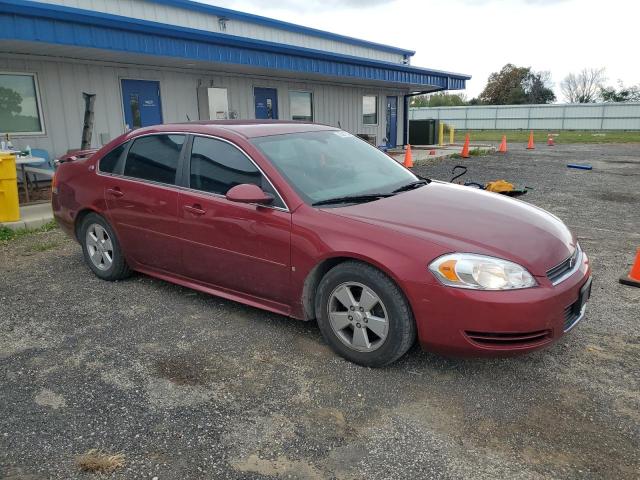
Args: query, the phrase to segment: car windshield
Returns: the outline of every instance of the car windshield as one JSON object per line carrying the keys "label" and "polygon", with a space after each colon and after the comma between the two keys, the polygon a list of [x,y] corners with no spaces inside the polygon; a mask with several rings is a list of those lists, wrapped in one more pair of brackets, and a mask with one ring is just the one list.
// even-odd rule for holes
{"label": "car windshield", "polygon": [[419,179],[387,155],[368,143],[346,132],[338,130],[325,130],[260,137],[252,139],[252,143],[263,153],[289,182],[306,203],[311,204],[326,203],[332,199],[341,199],[335,204],[348,203],[345,197],[360,197],[357,201],[370,201],[393,194],[396,189],[415,182]]}

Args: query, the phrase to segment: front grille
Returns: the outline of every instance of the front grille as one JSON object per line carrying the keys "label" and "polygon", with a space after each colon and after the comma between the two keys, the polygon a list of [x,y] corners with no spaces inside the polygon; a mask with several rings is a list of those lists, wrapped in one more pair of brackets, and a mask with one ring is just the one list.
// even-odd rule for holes
{"label": "front grille", "polygon": [[499,347],[502,346],[524,346],[536,344],[551,339],[551,330],[541,330],[539,331],[511,333],[489,332],[466,331],[465,333],[469,339],[476,343],[484,345]]}
{"label": "front grille", "polygon": [[574,250],[573,254],[564,261],[563,262],[547,271],[546,274],[549,280],[555,285],[564,276],[568,273],[571,272],[578,263],[580,251],[579,246]]}
{"label": "front grille", "polygon": [[565,308],[564,313],[564,331],[566,332],[571,329],[579,318],[581,313],[579,309],[575,307],[575,303]]}
{"label": "front grille", "polygon": [[580,320],[585,310],[586,304],[591,294],[592,280],[590,277],[581,287],[576,301],[564,309],[564,332],[567,332],[573,328]]}

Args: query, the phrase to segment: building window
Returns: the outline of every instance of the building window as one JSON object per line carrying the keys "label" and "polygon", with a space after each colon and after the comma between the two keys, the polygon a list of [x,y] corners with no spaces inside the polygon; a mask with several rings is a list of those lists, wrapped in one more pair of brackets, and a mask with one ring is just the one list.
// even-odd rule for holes
{"label": "building window", "polygon": [[313,122],[313,97],[311,92],[297,91],[289,91],[290,111],[292,120],[306,121]]}
{"label": "building window", "polygon": [[378,122],[378,109],[377,111],[378,97],[376,96],[368,96],[366,94],[363,98],[363,124],[368,125],[376,125]]}
{"label": "building window", "polygon": [[7,73],[0,73],[0,133],[40,134],[44,132],[36,74]]}

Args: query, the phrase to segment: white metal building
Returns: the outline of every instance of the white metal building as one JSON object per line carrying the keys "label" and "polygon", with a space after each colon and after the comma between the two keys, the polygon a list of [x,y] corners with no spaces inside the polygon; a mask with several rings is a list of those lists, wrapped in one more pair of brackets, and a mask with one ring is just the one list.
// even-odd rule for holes
{"label": "white metal building", "polygon": [[234,118],[269,118],[307,120],[338,126],[352,133],[369,136],[375,144],[393,146],[405,143],[408,98],[411,94],[464,88],[470,76],[410,66],[412,51],[352,38],[254,15],[185,0],[0,0],[0,133],[11,133],[16,143],[48,150],[54,156],[80,146],[85,105],[82,92],[96,94],[92,146],[103,145],[127,129],[153,124],[194,120]]}

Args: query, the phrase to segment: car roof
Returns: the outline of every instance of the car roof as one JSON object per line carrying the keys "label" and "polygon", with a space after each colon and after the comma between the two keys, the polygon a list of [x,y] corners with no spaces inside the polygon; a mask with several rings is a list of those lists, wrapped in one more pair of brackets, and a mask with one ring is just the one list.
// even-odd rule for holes
{"label": "car roof", "polygon": [[340,130],[335,127],[307,122],[272,120],[218,120],[216,121],[198,121],[179,123],[165,124],[142,128],[129,132],[135,136],[146,133],[159,132],[181,132],[210,134],[221,133],[221,131],[230,131],[248,138],[304,132],[334,130]]}

